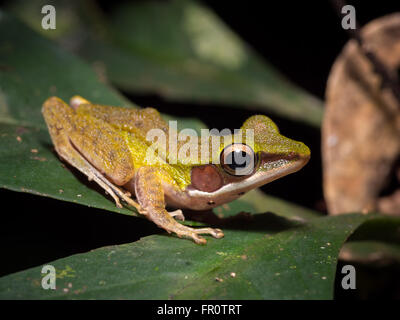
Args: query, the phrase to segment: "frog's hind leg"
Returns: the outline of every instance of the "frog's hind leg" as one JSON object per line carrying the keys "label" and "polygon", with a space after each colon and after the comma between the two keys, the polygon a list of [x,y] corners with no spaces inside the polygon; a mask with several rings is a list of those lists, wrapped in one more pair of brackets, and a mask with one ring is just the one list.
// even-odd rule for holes
{"label": "frog's hind leg", "polygon": [[[101,148],[101,144],[92,140],[96,138],[92,136],[87,136],[91,129],[99,129],[97,128],[90,128],[91,124],[87,123],[84,131],[79,126],[79,122],[75,117],[74,110],[70,108],[67,104],[57,97],[51,97],[44,102],[42,112],[49,130],[51,137],[58,155],[68,163],[86,175],[89,180],[93,180],[103,188],[114,200],[118,207],[121,207],[120,198],[130,205],[136,208],[142,214],[144,211],[141,206],[129,197],[129,193],[125,192],[109,180],[81,154],[71,138],[75,137],[74,141],[78,146],[82,146],[85,141],[76,137],[76,128],[80,129],[79,134],[85,139],[86,134],[86,147],[94,145],[98,148]],[[102,157],[107,158],[107,150],[101,152],[95,151]],[[106,139],[111,137],[106,135]],[[91,159],[95,161],[99,159]],[[95,154],[93,157],[96,158]]]}
{"label": "frog's hind leg", "polygon": [[137,208],[138,204],[131,199],[119,188],[106,179],[98,170],[88,163],[84,157],[78,152],[72,148],[73,149],[68,150],[63,149],[60,153],[58,150],[60,157],[83,173],[88,177],[89,181],[94,181],[98,184],[113,198],[115,202],[117,207],[121,208],[123,207],[120,202],[120,199],[124,199],[128,203],[133,202],[132,205]]}
{"label": "frog's hind leg", "polygon": [[[161,179],[157,174],[156,169],[152,167],[144,166],[138,169],[135,176],[135,191],[139,204],[147,211],[146,215],[148,219],[152,221],[169,233],[174,232],[180,237],[187,237],[192,239],[197,243],[202,244],[206,243],[206,239],[200,236],[200,234],[209,234],[216,238],[220,238],[224,236],[222,231],[220,229],[206,228],[195,229],[181,224],[173,218],[174,212],[170,213],[166,211],[165,207],[164,192],[163,192]],[[175,212],[178,217],[182,213]]]}
{"label": "frog's hind leg", "polygon": [[66,161],[83,173],[88,176],[89,181],[94,181],[98,184],[113,198],[115,202],[117,207],[121,208],[123,207],[120,202],[120,199],[124,200],[127,204],[132,206],[136,208],[139,213],[143,214],[145,213],[141,206],[136,202],[130,198],[130,193],[122,190],[117,186],[112,183],[107,179],[81,155],[77,151],[72,148],[66,152],[60,153],[60,156]]}

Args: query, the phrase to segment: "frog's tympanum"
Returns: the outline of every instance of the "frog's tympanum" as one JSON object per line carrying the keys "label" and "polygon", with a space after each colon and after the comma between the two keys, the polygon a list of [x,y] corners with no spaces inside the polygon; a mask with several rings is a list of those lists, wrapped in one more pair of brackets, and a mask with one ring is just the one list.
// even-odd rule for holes
{"label": "frog's tympanum", "polygon": [[[256,115],[246,120],[240,129],[253,139],[250,143],[236,142],[234,135],[226,136],[215,146],[211,136],[195,140],[196,148],[203,155],[198,157],[189,157],[190,143],[179,138],[173,150],[172,130],[154,108],[134,109],[93,104],[81,97],[77,96],[71,98],[70,105],[56,97],[51,97],[44,102],[42,111],[56,150],[61,158],[96,182],[114,199],[117,206],[121,207],[122,200],[162,228],[179,236],[193,239],[197,243],[207,242],[200,234],[209,234],[216,238],[224,237],[221,229],[205,228],[192,228],[175,221],[184,219],[181,209],[206,210],[234,200],[251,190],[302,168],[310,159],[310,150],[305,144],[283,137],[274,122],[266,116]],[[149,141],[149,136],[156,129],[155,133],[165,133],[165,139],[158,138]],[[165,209],[167,205],[178,209],[170,212]]]}

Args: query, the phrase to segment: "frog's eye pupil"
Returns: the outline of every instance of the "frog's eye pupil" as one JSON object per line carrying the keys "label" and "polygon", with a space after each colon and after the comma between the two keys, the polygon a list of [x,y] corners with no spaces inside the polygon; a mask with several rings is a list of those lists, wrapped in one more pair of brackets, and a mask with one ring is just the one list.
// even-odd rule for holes
{"label": "frog's eye pupil", "polygon": [[229,153],[225,159],[226,159],[226,165],[230,167],[233,170],[244,168],[248,166],[250,164],[251,158],[246,152],[242,151],[235,151],[230,153]]}
{"label": "frog's eye pupil", "polygon": [[248,146],[244,144],[232,144],[224,149],[221,154],[221,163],[224,170],[228,173],[232,175],[240,176],[247,175],[251,174],[254,170],[256,159],[255,155],[252,149]]}

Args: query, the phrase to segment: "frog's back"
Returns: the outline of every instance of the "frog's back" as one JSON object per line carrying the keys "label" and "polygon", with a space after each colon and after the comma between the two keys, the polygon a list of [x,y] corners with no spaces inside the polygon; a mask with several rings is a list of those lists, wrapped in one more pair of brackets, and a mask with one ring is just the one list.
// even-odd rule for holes
{"label": "frog's back", "polygon": [[161,116],[157,110],[153,108],[149,108],[137,109],[120,107],[99,105],[97,104],[81,104],[75,109],[79,113],[88,114],[107,123],[120,130],[132,132],[145,138],[149,130],[157,128],[163,130],[164,132],[168,132],[168,125],[161,117]]}

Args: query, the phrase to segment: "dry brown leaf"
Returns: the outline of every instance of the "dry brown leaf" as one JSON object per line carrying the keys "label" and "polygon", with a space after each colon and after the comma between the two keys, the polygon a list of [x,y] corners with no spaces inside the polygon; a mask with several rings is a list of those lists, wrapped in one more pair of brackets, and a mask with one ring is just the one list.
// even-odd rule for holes
{"label": "dry brown leaf", "polygon": [[[376,210],[380,192],[385,185],[393,169],[394,164],[400,153],[400,106],[390,90],[382,87],[381,78],[374,71],[373,66],[360,50],[358,45],[354,40],[350,40],[346,45],[334,64],[328,80],[326,92],[326,110],[323,121],[322,134],[322,148],[324,179],[324,191],[329,213],[334,215],[344,213]],[[400,65],[400,12],[374,20],[361,30],[361,35],[364,42],[385,65],[390,72],[396,73]]]}
{"label": "dry brown leaf", "polygon": [[380,198],[378,202],[378,210],[387,214],[392,215],[399,215],[400,201],[400,189],[396,191],[392,194],[392,195]]}

